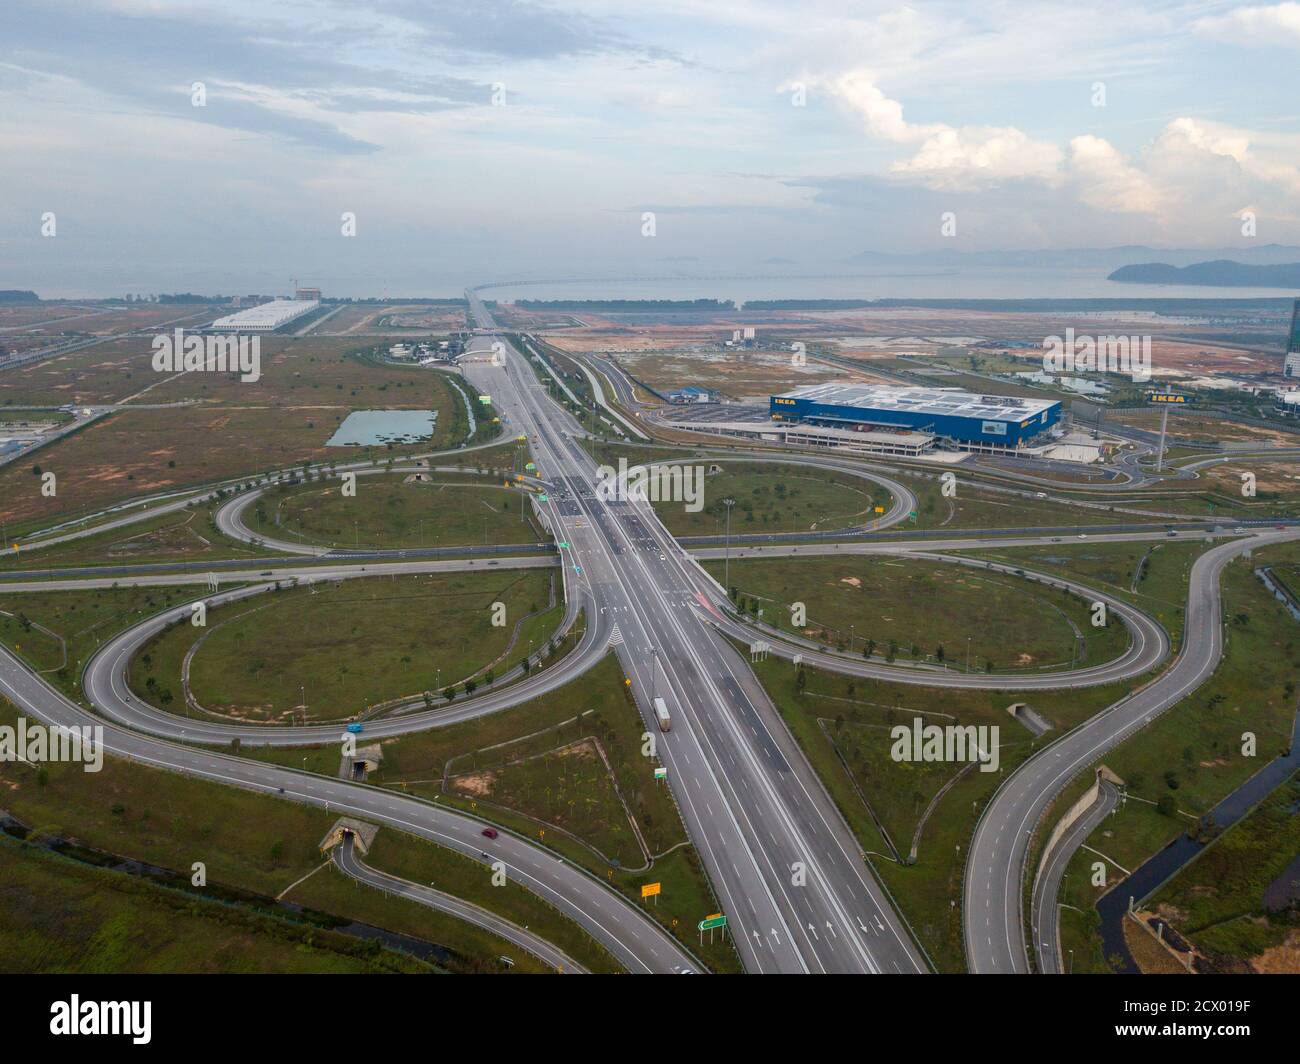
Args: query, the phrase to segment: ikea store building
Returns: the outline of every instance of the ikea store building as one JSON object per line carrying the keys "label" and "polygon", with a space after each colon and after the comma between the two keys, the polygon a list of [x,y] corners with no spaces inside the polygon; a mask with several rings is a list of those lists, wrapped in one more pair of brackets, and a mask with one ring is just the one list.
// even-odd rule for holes
{"label": "ikea store building", "polygon": [[769,411],[773,420],[803,422],[837,429],[864,432],[892,429],[928,433],[960,449],[996,453],[1020,449],[1061,420],[1060,401],[1007,396],[980,395],[955,389],[831,383],[802,387],[770,398]]}

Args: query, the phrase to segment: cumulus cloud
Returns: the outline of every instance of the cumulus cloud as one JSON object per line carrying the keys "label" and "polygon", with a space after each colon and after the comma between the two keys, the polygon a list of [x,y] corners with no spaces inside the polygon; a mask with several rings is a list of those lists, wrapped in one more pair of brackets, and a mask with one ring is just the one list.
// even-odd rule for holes
{"label": "cumulus cloud", "polygon": [[826,90],[876,141],[898,146],[901,155],[886,164],[886,172],[894,179],[934,191],[965,192],[988,190],[1005,185],[1061,193],[1101,214],[1148,215],[1158,219],[1223,217],[1239,212],[1245,203],[1274,202],[1300,189],[1300,168],[1293,161],[1296,145],[1286,140],[1263,150],[1254,143],[1258,136],[1240,128],[1184,116],[1173,119],[1141,150],[1128,154],[1100,135],[1080,134],[1068,138],[1065,148],[1008,125],[957,126],[943,122],[909,122],[902,104],[880,88],[869,73],[857,69],[821,81]]}
{"label": "cumulus cloud", "polygon": [[1093,208],[1105,212],[1144,213],[1157,211],[1161,202],[1160,191],[1146,174],[1130,162],[1107,140],[1091,135],[1080,135],[1070,141],[1069,167],[1081,201]]}
{"label": "cumulus cloud", "polygon": [[1300,46],[1300,2],[1285,2],[1279,4],[1239,8],[1222,15],[1208,16],[1197,20],[1193,25],[1193,31],[1199,35],[1219,41],[1248,46],[1272,46],[1281,45]]}
{"label": "cumulus cloud", "polygon": [[985,126],[955,127],[945,123],[910,123],[904,117],[902,104],[888,96],[864,72],[850,72],[829,81],[828,88],[837,100],[860,118],[872,136],[895,143],[918,145],[911,157],[891,164],[891,172],[915,176],[932,188],[973,188],[985,183],[1020,178],[1055,180],[1059,173],[1063,157],[1060,148],[1049,142],[1037,141],[1015,127]]}

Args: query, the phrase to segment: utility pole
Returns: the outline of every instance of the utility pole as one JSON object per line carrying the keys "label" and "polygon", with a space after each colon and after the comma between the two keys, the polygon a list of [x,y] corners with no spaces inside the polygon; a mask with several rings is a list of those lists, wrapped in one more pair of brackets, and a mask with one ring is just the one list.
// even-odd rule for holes
{"label": "utility pole", "polygon": [[735,498],[728,497],[721,500],[726,509],[726,532],[724,552],[724,591],[730,598],[729,569],[729,551],[730,517],[732,508],[735,504]]}
{"label": "utility pole", "polygon": [[1162,412],[1160,438],[1158,446],[1156,472],[1158,473],[1162,472],[1165,445],[1166,431],[1169,408],[1167,404],[1162,406]]}

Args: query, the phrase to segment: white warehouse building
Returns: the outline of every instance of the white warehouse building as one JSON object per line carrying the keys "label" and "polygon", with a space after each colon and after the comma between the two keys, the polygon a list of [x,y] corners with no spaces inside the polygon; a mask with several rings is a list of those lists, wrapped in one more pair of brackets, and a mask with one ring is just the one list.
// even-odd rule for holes
{"label": "white warehouse building", "polygon": [[321,304],[316,300],[281,300],[277,299],[215,320],[207,329],[214,331],[255,332],[271,332],[317,309]]}

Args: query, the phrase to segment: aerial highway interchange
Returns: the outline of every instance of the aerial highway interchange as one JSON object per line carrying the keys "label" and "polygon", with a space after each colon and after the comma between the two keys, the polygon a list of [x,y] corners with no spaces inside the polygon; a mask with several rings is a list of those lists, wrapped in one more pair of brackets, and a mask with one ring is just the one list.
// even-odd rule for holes
{"label": "aerial highway interchange", "polygon": [[[682,545],[666,530],[644,492],[613,490],[586,447],[590,432],[550,396],[512,334],[500,328],[476,290],[466,294],[477,329],[460,365],[466,381],[494,404],[505,434],[525,439],[537,471],[518,477],[559,549],[534,555],[468,547],[446,559],[420,549],[348,550],[253,532],[244,520],[260,496],[294,473],[271,474],[250,490],[197,489],[124,513],[121,506],[21,537],[23,557],[202,503],[214,504],[215,529],[272,555],[264,564],[201,572],[194,566],[119,565],[101,577],[90,567],[5,572],[2,594],[131,586],[183,586],[210,580],[205,606],[213,609],[287,586],[439,572],[560,568],[565,591],[561,635],[586,618],[574,650],[546,671],[513,670],[500,679],[511,682],[460,701],[412,697],[403,709],[366,722],[366,737],[380,740],[479,719],[565,686],[614,648],[656,747],[688,836],[700,855],[745,972],[924,973],[934,966],[743,654],[745,644],[827,672],[932,688],[1032,691],[1107,684],[1157,673],[1152,680],[1046,745],[1006,777],[981,815],[966,860],[962,912],[967,965],[972,972],[1060,970],[1060,956],[1025,926],[1023,896],[1030,842],[1045,813],[1071,780],[1115,745],[1195,690],[1213,672],[1222,651],[1219,586],[1224,564],[1244,552],[1300,537],[1290,521],[1250,529],[1180,522],[1184,541],[1216,542],[1192,566],[1182,641],[1171,666],[1169,635],[1153,616],[1088,582],[950,552],[1049,545],[1077,535],[1050,527],[889,537],[917,508],[917,496],[888,466],[788,453],[787,465],[835,470],[888,491],[891,505],[866,528],[819,535],[751,534],[739,543]],[[508,874],[574,920],[631,972],[699,971],[699,961],[651,918],[571,862],[511,831],[495,832],[486,850],[481,821],[463,812],[369,786],[236,756],[232,748],[328,744],[338,739],[337,725],[245,725],[175,716],[134,693],[127,682],[128,664],[144,645],[191,614],[188,600],[138,622],[105,641],[84,665],[85,709],[59,693],[7,648],[0,655],[0,692],[23,712],[49,724],[104,726],[106,749],[113,755],[395,826],[487,863],[503,862]],[[1115,660],[1036,675],[990,675],[850,657],[807,638],[759,625],[735,608],[725,587],[701,565],[712,558],[906,557],[1018,576],[1105,606],[1129,631],[1129,648]],[[482,910],[364,868],[348,839],[335,861],[349,875],[493,929],[562,970],[582,971],[558,949]],[[1115,520],[1090,532],[1091,543],[1160,542],[1172,534],[1123,520],[1171,520],[1158,509],[1092,503],[1050,493],[1075,506],[1119,509]],[[348,475],[455,473],[461,468],[430,452],[383,466],[358,462],[314,469],[323,481]],[[616,366],[595,360],[623,407],[615,410],[592,371],[583,367],[597,402],[631,430],[638,403]],[[656,698],[672,707],[672,729],[658,734],[650,725]],[[1047,496],[1031,478],[1027,487],[989,485],[989,490],[1027,499]],[[716,451],[739,466],[771,456]],[[1139,474],[1117,488],[1136,491],[1148,482]],[[1052,904],[1035,893],[1034,914]]]}

